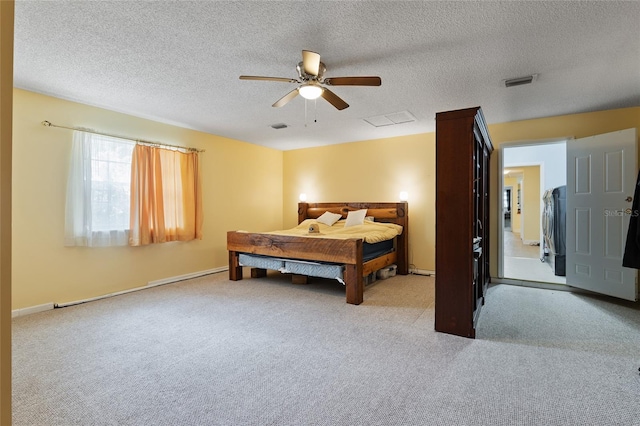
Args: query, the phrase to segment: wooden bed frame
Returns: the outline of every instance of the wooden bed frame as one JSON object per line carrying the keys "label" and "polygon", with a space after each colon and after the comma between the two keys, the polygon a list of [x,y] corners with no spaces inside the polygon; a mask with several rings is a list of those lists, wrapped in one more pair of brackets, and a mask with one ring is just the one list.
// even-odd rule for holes
{"label": "wooden bed frame", "polygon": [[[243,269],[240,265],[238,257],[240,253],[271,256],[280,258],[335,263],[344,265],[344,280],[346,287],[346,303],[359,305],[363,300],[364,282],[363,278],[376,271],[393,264],[397,264],[397,274],[407,275],[409,271],[408,262],[408,202],[394,202],[392,203],[298,203],[298,223],[310,218],[316,219],[326,211],[341,214],[344,219],[351,210],[367,209],[367,216],[373,216],[377,222],[386,222],[395,223],[403,227],[403,233],[396,237],[395,250],[363,263],[363,240],[354,238],[345,240],[301,237],[231,231],[227,235],[227,248],[229,252],[229,279],[235,281],[243,279]],[[252,277],[266,276],[266,270],[252,270]]]}

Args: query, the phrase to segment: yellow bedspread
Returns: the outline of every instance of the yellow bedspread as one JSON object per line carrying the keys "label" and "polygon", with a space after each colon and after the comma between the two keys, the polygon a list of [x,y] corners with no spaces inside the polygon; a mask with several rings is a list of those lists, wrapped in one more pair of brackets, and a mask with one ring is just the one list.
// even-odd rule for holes
{"label": "yellow bedspread", "polygon": [[[267,232],[264,234],[271,234],[291,236],[300,236],[320,238],[348,239],[353,238],[359,238],[368,243],[375,243],[391,239],[402,233],[402,226],[391,223],[374,222],[365,220],[363,224],[344,228],[345,220],[340,220],[332,226],[320,223],[313,219],[307,219],[292,229]],[[309,225],[318,223],[320,230],[319,234],[309,234]]]}

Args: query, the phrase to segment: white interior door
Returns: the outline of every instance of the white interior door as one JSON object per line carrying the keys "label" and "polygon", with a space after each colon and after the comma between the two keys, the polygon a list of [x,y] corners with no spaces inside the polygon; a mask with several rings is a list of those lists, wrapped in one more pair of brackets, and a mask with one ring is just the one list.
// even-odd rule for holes
{"label": "white interior door", "polygon": [[630,216],[625,210],[630,209],[636,183],[637,169],[637,143],[636,128],[569,141],[567,143],[567,209],[566,280],[568,285],[628,300],[637,300],[636,269],[622,267],[622,261]]}

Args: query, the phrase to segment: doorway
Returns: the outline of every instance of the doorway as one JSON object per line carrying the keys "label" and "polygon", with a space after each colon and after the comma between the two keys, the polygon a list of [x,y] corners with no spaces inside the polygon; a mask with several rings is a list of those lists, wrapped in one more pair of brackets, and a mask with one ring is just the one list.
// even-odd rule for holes
{"label": "doorway", "polygon": [[[564,254],[557,250],[555,254],[562,255],[553,258],[565,273],[565,286],[559,286],[551,281],[532,277],[530,273],[521,277],[505,270],[506,259],[505,250],[504,219],[498,220],[498,278],[505,279],[505,283],[552,288],[576,288],[636,302],[639,298],[635,247],[639,245],[633,235],[630,226],[636,210],[630,208],[640,197],[636,175],[638,168],[637,145],[637,128],[630,128],[576,139],[571,138],[546,142],[512,143],[502,144],[498,160],[499,170],[505,170],[512,160],[510,153],[526,154],[525,161],[533,161],[543,152],[540,162],[547,171],[551,169],[564,172],[550,175],[545,172],[539,174],[544,177],[541,188],[550,188],[544,191],[543,202],[549,199],[553,200],[551,204],[561,206],[564,198],[564,214],[542,216],[544,235],[541,241],[548,242],[547,233],[550,228],[555,236],[563,237],[564,241],[552,239],[543,249],[549,247],[552,254],[554,245],[564,246]],[[528,185],[523,181],[521,185],[523,199]],[[503,192],[504,179],[499,179],[499,194]],[[554,227],[564,218],[564,228],[559,230]],[[561,187],[552,182],[555,178],[563,179]],[[521,207],[525,217],[527,201],[523,200]],[[561,148],[554,155],[550,149],[557,145]],[[563,275],[554,270],[554,276]],[[540,263],[547,263],[543,256]],[[545,203],[543,212],[549,207]],[[515,224],[512,218],[512,231]]]}
{"label": "doorway", "polygon": [[513,188],[512,186],[505,186],[503,193],[503,213],[504,227],[505,231],[511,231],[512,200],[512,196]]}
{"label": "doorway", "polygon": [[559,266],[557,247],[549,238],[554,235],[545,235],[545,193],[566,185],[566,139],[550,141],[504,144],[501,157],[502,181],[502,211],[500,227],[501,242],[498,262],[501,276],[506,279],[534,283],[547,283],[564,285],[566,281],[564,271]]}

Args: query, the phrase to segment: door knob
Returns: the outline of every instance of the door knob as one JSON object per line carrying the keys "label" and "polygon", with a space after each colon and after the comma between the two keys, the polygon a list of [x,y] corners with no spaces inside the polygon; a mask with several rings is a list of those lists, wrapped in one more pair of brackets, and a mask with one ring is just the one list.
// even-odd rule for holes
{"label": "door knob", "polygon": [[626,197],[625,201],[630,202],[632,202],[633,198],[631,196],[627,196],[629,197]]}

